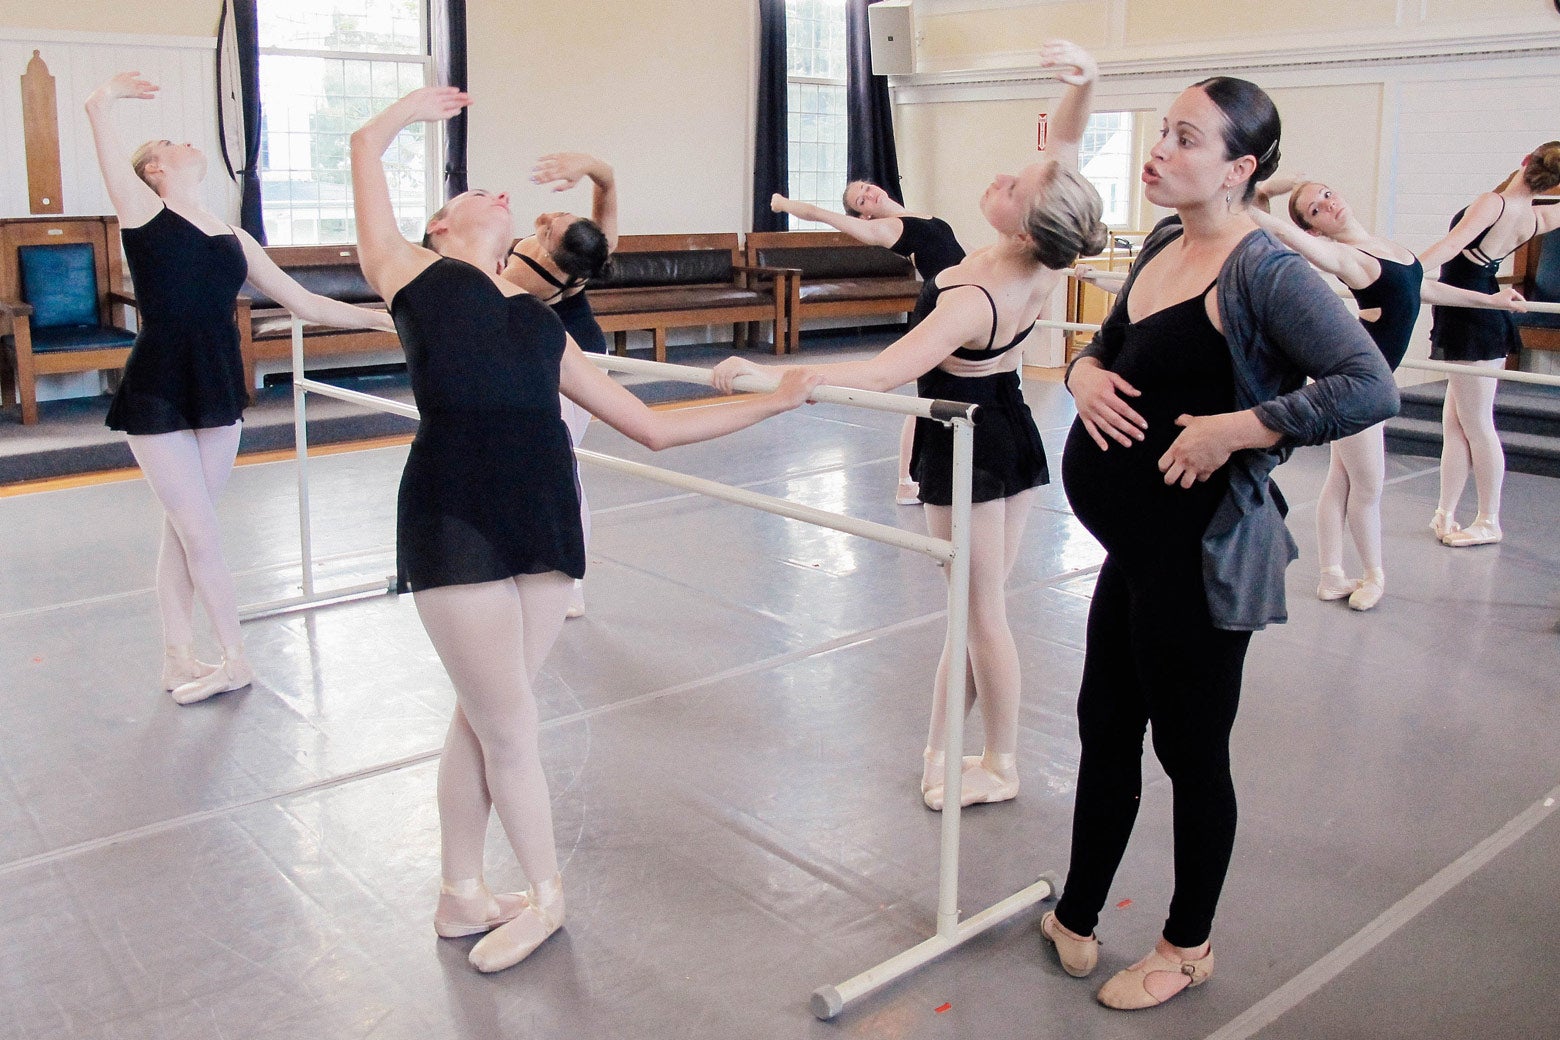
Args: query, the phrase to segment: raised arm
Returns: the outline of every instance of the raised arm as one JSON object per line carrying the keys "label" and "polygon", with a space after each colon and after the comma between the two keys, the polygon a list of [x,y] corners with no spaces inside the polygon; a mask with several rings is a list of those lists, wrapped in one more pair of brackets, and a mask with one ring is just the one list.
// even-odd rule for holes
{"label": "raised arm", "polygon": [[571,189],[583,178],[590,180],[593,188],[592,219],[601,229],[608,242],[609,252],[616,249],[619,234],[618,223],[618,201],[613,167],[597,157],[587,153],[565,152],[545,155],[538,159],[532,171],[532,182],[557,192]]}
{"label": "raised arm", "polygon": [[1047,149],[1047,156],[1064,165],[1077,169],[1079,161],[1079,149],[1091,113],[1094,82],[1097,77],[1097,66],[1092,56],[1083,48],[1069,41],[1056,40],[1047,42],[1041,49],[1041,65],[1056,70],[1057,78],[1070,87],[1063,95],[1052,122]]}
{"label": "raised arm", "polygon": [[1307,178],[1301,174],[1276,173],[1275,175],[1258,184],[1255,192],[1253,208],[1265,213],[1270,212],[1271,199],[1290,192]]}
{"label": "raised arm", "polygon": [[[807,366],[808,370],[821,376],[825,384],[886,392],[913,380],[935,367],[962,345],[984,345],[991,327],[991,309],[982,293],[954,291],[959,287],[951,287],[939,298],[938,307],[912,330],[870,359]],[[732,357],[720,363],[715,370],[715,386],[728,392],[737,376],[763,374],[764,369],[742,358]]]}
{"label": "raised arm", "polygon": [[161,198],[136,175],[131,163],[131,155],[112,124],[111,111],[115,101],[124,98],[147,100],[154,99],[159,87],[132,71],[120,73],[93,91],[86,100],[85,109],[91,129],[100,168],[113,206],[122,226],[127,228],[138,227],[155,217],[162,207]]}
{"label": "raised arm", "polygon": [[468,94],[453,87],[426,87],[411,92],[389,106],[351,135],[352,180],[360,267],[370,283],[385,301],[393,300],[395,293],[431,262],[429,251],[406,240],[396,221],[383,164],[383,153],[401,130],[412,123],[447,120],[471,102]]}
{"label": "raised arm", "polygon": [[771,196],[771,211],[787,213],[801,219],[823,223],[840,231],[863,243],[888,248],[897,242],[903,233],[903,222],[897,217],[868,219],[832,212],[805,202],[789,199],[778,193]]}
{"label": "raised arm", "polygon": [[313,293],[305,289],[277,265],[254,238],[239,228],[236,232],[244,250],[248,268],[247,280],[266,294],[306,322],[338,328],[370,328],[395,332],[393,321],[387,312],[353,305]]}
{"label": "raised arm", "polygon": [[1290,221],[1278,218],[1257,207],[1250,207],[1247,212],[1253,221],[1319,269],[1338,278],[1352,289],[1364,289],[1380,276],[1379,262],[1375,262],[1375,269],[1371,270],[1366,255],[1356,248],[1304,231]]}
{"label": "raised arm", "polygon": [[588,360],[570,337],[567,343],[560,371],[560,389],[564,395],[623,434],[654,450],[707,440],[743,429],[764,419],[800,406],[820,381],[819,377],[798,366],[784,368],[777,389],[771,393],[749,396],[728,404],[668,411],[653,410]]}
{"label": "raised arm", "polygon": [[1451,229],[1445,237],[1419,254],[1420,262],[1427,272],[1440,267],[1472,242],[1474,238],[1494,224],[1502,212],[1503,204],[1499,196],[1493,193],[1486,193],[1481,195],[1470,204],[1463,216]]}

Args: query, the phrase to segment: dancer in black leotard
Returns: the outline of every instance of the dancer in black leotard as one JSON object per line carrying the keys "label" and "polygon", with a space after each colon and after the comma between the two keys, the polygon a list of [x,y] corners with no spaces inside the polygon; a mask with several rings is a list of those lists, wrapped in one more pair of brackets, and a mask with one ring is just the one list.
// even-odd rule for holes
{"label": "dancer in black leotard", "polygon": [[1247,211],[1258,179],[1271,174],[1279,160],[1279,117],[1269,97],[1253,84],[1220,76],[1188,88],[1172,104],[1142,177],[1149,202],[1178,211],[1150,233],[1101,332],[1069,370],[1068,381],[1079,411],[1063,454],[1063,481],[1075,514],[1107,550],[1090,608],[1078,713],[1082,747],[1073,822],[1071,860],[1063,897],[1040,924],[1070,975],[1087,976],[1098,962],[1095,927],[1139,810],[1143,741],[1151,721],[1154,752],[1173,783],[1175,888],[1166,925],[1154,951],[1104,984],[1097,999],[1113,1008],[1151,1007],[1206,979],[1214,969],[1209,934],[1233,846],[1236,812],[1228,742],[1238,705],[1244,657],[1252,630],[1284,620],[1283,571],[1297,553],[1282,520],[1283,500],[1268,478],[1283,445],[1317,443],[1359,431],[1395,412],[1397,397],[1387,366],[1365,332],[1305,261],[1256,228]]}
{"label": "dancer in black leotard", "polygon": [[[253,672],[244,655],[232,579],[223,560],[215,502],[231,472],[240,439],[241,416],[248,399],[234,311],[237,294],[246,280],[309,322],[349,328],[392,329],[388,314],[347,305],[307,292],[277,267],[250,235],[223,222],[203,207],[200,186],[207,165],[204,155],[191,145],[151,140],[129,154],[114,127],[110,111],[118,99],[152,99],[159,88],[136,73],[121,73],[89,95],[86,107],[103,176],[122,227],[123,244],[137,296],[140,330],[108,413],[108,426],[126,433],[129,446],[165,512],[155,585],[165,647],[161,682],[179,704],[188,704],[250,684]],[[220,666],[200,663],[194,650],[193,607],[197,597],[211,620],[224,656]]]}
{"label": "dancer in black leotard", "polygon": [[[949,668],[966,668],[966,689],[981,705],[985,736],[983,754],[962,759],[961,804],[1012,799],[1020,786],[1016,762],[1020,684],[1018,653],[1006,614],[1005,587],[1038,486],[1049,479],[1040,438],[1021,393],[1018,371],[1022,360],[1014,346],[1027,333],[1078,256],[1098,251],[1106,239],[1100,196],[1077,169],[1078,146],[1087,123],[1096,69],[1093,59],[1075,44],[1054,41],[1043,48],[1043,59],[1069,86],[1055,114],[1051,157],[1012,176],[999,175],[983,194],[980,208],[999,240],[923,284],[914,329],[871,360],[810,366],[830,383],[887,391],[915,378],[922,394],[982,404],[975,422],[967,660],[951,661],[946,640],[936,674],[931,722],[923,757],[922,796],[928,808],[942,809],[946,787],[943,728]],[[915,463],[929,531],[938,538],[951,536],[951,435],[939,422],[917,420]],[[741,358],[730,358],[715,369],[717,385],[727,389],[734,377],[762,370]]]}
{"label": "dancer in black leotard", "polygon": [[[1430,527],[1443,544],[1458,547],[1497,543],[1502,539],[1499,516],[1504,474],[1504,456],[1494,424],[1495,378],[1454,375],[1448,377],[1443,419],[1440,499]],[[1534,195],[1551,192],[1560,184],[1560,142],[1546,142],[1523,159],[1522,166],[1495,192],[1483,194],[1454,218],[1449,235],[1419,255],[1426,269],[1439,265],[1441,282],[1483,293],[1496,292],[1496,272],[1502,260],[1528,239],[1560,227],[1560,205],[1534,206]],[[1500,368],[1521,343],[1510,315],[1436,306],[1431,335],[1433,358],[1476,367]],[[1471,466],[1477,487],[1478,511],[1474,522],[1465,530],[1456,523],[1455,514]]]}
{"label": "dancer in black leotard", "polygon": [[[614,169],[600,158],[584,153],[562,153],[544,155],[533,168],[531,180],[556,192],[574,188],[583,178],[592,184],[592,217],[587,219],[568,212],[547,212],[535,218],[535,233],[515,243],[506,258],[503,277],[550,305],[580,349],[603,354],[607,351],[605,336],[592,310],[584,284],[601,273],[618,240],[618,202]],[[564,397],[559,400],[574,448],[580,445],[591,415]],[[575,581],[566,617],[580,617],[585,613],[583,579]],[[590,510],[581,481],[580,486],[581,522],[588,545],[591,528]]]}
{"label": "dancer in black leotard", "polygon": [[[1523,306],[1515,291],[1484,295],[1423,280],[1421,264],[1410,250],[1366,231],[1339,193],[1320,182],[1277,176],[1259,184],[1251,218],[1320,269],[1340,279],[1357,301],[1362,324],[1394,371],[1406,352],[1423,299],[1444,305],[1514,309]],[[1320,573],[1317,596],[1324,600],[1347,599],[1351,609],[1373,609],[1384,593],[1380,506],[1385,477],[1384,428],[1379,425],[1332,442],[1329,471],[1316,507]],[[1361,581],[1345,577],[1343,555],[1345,526],[1351,534],[1365,572]],[[1288,192],[1291,224],[1267,213],[1268,199]]]}
{"label": "dancer in black leotard", "polygon": [[[843,197],[846,214],[838,214],[776,194],[771,199],[771,209],[807,220],[826,224],[866,244],[882,246],[912,260],[923,283],[930,283],[944,270],[964,260],[966,254],[949,225],[940,218],[913,215],[879,186],[866,181],[856,180],[847,184]],[[915,425],[913,418],[908,416],[901,429],[898,483],[895,496],[897,505],[912,505],[920,500],[916,480],[910,475]],[[912,326],[919,318],[912,314]]]}
{"label": "dancer in black leotard", "polygon": [[[818,379],[798,370],[787,374],[778,392],[728,407],[654,412],[587,360],[546,305],[496,275],[513,234],[507,195],[471,190],[452,199],[428,221],[425,249],[402,238],[391,204],[381,156],[400,130],[414,122],[448,119],[470,101],[454,87],[416,90],[387,108],[352,136],[352,172],[361,264],[370,283],[388,299],[405,345],[421,422],[405,466],[398,503],[398,570],[455,688],[456,707],[441,760],[438,787],[443,883],[434,925],[440,936],[453,937],[489,932],[469,954],[479,971],[497,971],[523,959],[561,925],[565,914],[547,787],[538,750],[538,713],[532,684],[563,622],[570,578],[584,574],[584,550],[569,437],[560,413],[559,392],[637,441],[655,449],[720,436],[802,403]],[[530,886],[527,893],[494,897],[482,882],[484,841],[490,812],[495,810]]]}

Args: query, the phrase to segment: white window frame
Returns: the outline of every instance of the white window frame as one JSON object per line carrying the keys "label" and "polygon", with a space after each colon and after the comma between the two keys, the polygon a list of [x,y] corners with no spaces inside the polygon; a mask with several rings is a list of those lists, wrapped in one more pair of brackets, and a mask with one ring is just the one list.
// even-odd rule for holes
{"label": "white window frame", "polygon": [[[831,198],[803,198],[796,190],[796,183],[790,179],[797,171],[791,169],[788,162],[788,177],[787,192],[790,197],[816,204],[822,208],[837,211],[841,208],[843,191],[849,181],[848,155],[843,173],[847,180],[839,185],[840,191]],[[846,86],[846,78],[793,74],[787,71],[787,86],[788,96],[790,84],[838,87],[843,92]],[[789,227],[793,230],[828,229],[826,225],[790,216]],[[848,112],[842,112],[842,118],[845,122],[848,142]],[[789,114],[788,110],[787,149],[788,155],[791,143],[789,133]],[[841,15],[841,28],[847,15],[842,6]],[[842,31],[841,39],[843,44],[844,36]]]}
{"label": "white window frame", "polygon": [[[419,33],[423,48],[422,54],[358,50],[327,50],[261,46],[259,50],[261,65],[267,56],[311,58],[330,60],[377,61],[400,65],[421,64],[423,69],[423,85],[435,83],[436,73],[432,51],[430,18],[431,0],[420,0],[418,5]],[[427,214],[432,215],[442,204],[444,141],[444,123],[428,124],[425,133],[425,205]],[[265,198],[262,190],[262,225],[264,221]],[[316,242],[295,244],[319,244],[318,224],[316,224]],[[348,200],[352,198],[349,180],[348,185]]]}

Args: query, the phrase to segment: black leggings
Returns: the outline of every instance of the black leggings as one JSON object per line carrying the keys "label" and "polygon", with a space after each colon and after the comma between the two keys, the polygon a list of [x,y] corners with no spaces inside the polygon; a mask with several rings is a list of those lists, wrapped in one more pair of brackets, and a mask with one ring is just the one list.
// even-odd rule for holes
{"label": "black leggings", "polygon": [[1065,892],[1056,909],[1059,922],[1077,934],[1092,934],[1136,819],[1141,791],[1141,760],[1145,730],[1152,722],[1153,750],[1172,782],[1175,886],[1163,935],[1173,946],[1197,947],[1207,940],[1231,855],[1236,825],[1236,799],[1230,771],[1229,738],[1239,701],[1243,663],[1251,633],[1214,629],[1209,617],[1197,552],[1185,550],[1128,567],[1108,556],[1099,575],[1088,620],[1086,653],[1078,706],[1082,753],[1076,794],[1070,865]]}

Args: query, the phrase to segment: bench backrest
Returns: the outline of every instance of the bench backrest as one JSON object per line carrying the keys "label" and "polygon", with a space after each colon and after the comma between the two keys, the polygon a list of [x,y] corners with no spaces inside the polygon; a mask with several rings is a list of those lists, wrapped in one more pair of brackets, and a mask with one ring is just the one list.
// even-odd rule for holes
{"label": "bench backrest", "polygon": [[604,275],[589,282],[591,291],[659,286],[696,285],[717,283],[732,284],[735,267],[740,264],[739,237],[734,234],[655,235],[622,235]]}
{"label": "bench backrest", "polygon": [[[1535,302],[1560,303],[1560,229],[1530,240],[1519,248],[1514,258],[1515,286],[1526,299]],[[1514,317],[1518,324],[1544,327],[1560,327],[1560,314],[1519,314]]]}
{"label": "bench backrest", "polygon": [[[382,299],[362,275],[355,244],[316,246],[266,246],[266,253],[288,274],[304,288],[319,295],[354,304],[377,303]],[[257,309],[275,308],[281,305],[251,284],[246,284],[244,294],[252,300],[252,306]]]}
{"label": "bench backrest", "polygon": [[804,281],[878,277],[893,278],[915,278],[914,267],[910,260],[882,247],[863,244],[841,232],[756,232],[748,235],[746,242],[747,262],[751,265],[801,269]]}

